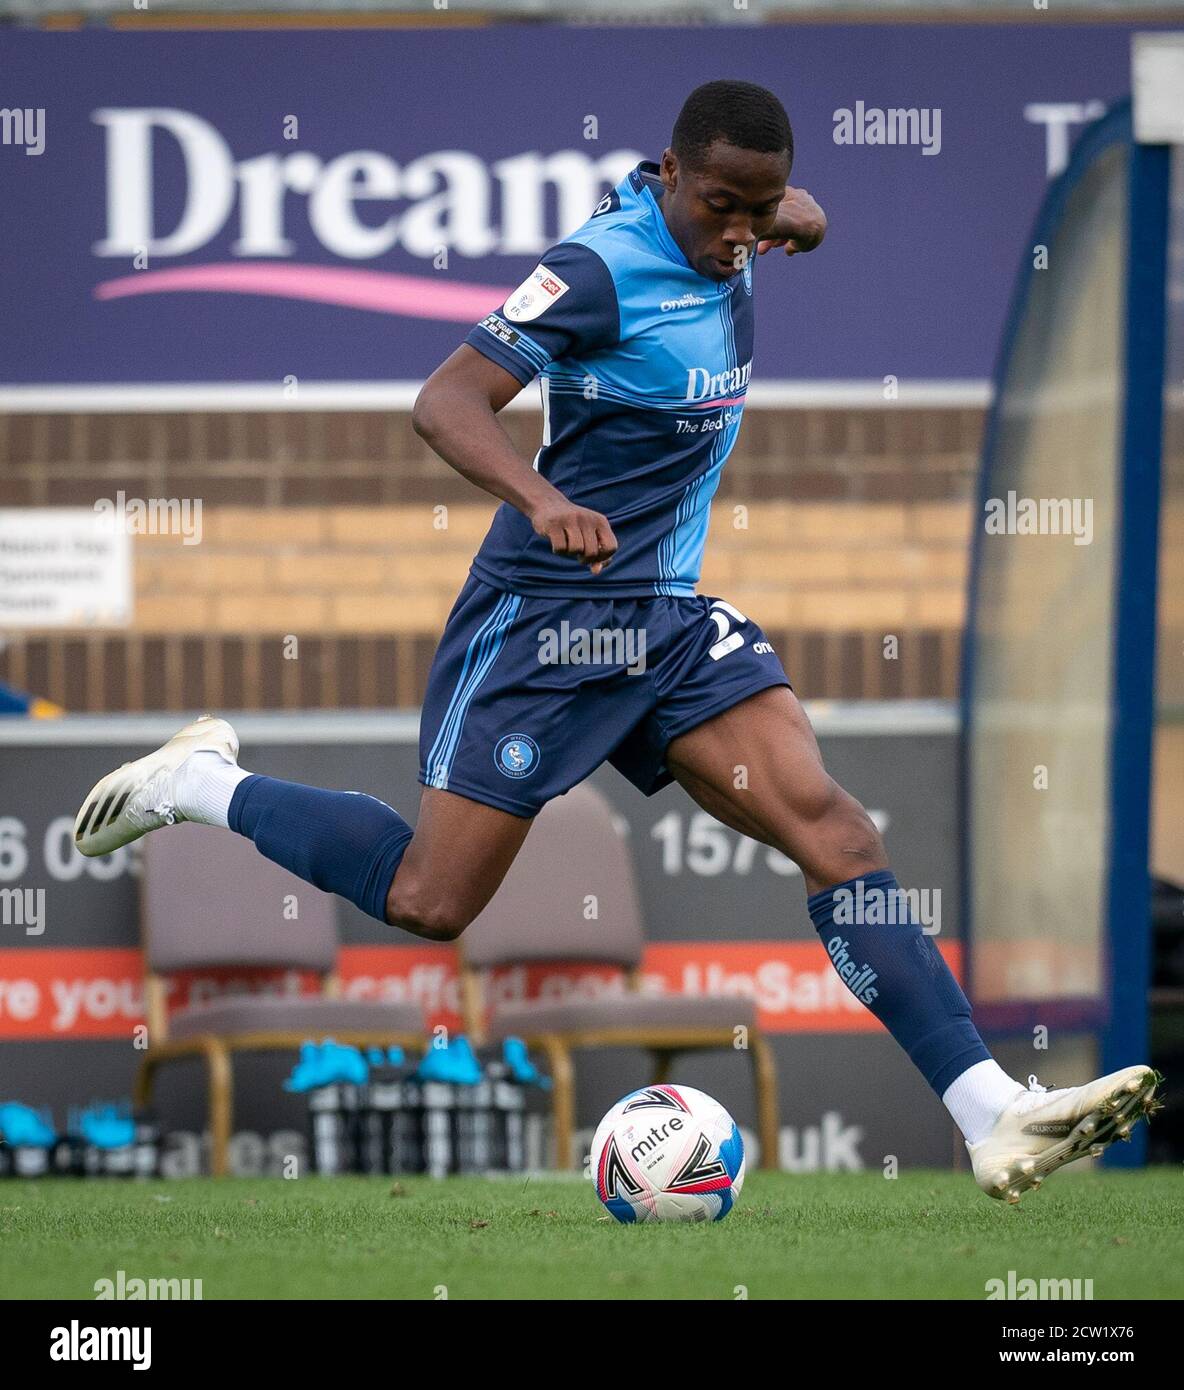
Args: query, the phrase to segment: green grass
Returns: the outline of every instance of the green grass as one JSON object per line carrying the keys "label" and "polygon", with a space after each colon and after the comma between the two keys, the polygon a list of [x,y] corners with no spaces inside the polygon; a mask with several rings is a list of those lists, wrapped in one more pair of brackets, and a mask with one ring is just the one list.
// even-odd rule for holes
{"label": "green grass", "polygon": [[450,1299],[655,1298],[733,1299],[740,1284],[751,1298],[985,1298],[985,1280],[1007,1276],[1094,1279],[1094,1298],[1184,1298],[1184,1174],[1163,1167],[1136,1173],[1062,1173],[1014,1209],[989,1200],[962,1173],[911,1171],[890,1182],[878,1174],[749,1174],[738,1208],[720,1225],[623,1227],[605,1219],[588,1183],[577,1179],[421,1180],[357,1179],[120,1181],[6,1181],[0,1185],[0,1298],[91,1298],[99,1278],[201,1278],[204,1298],[434,1298],[443,1285]]}

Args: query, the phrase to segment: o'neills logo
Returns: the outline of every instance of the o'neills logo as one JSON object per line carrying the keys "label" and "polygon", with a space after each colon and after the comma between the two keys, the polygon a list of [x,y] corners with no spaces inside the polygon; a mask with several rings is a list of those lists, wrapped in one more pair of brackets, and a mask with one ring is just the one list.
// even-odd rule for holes
{"label": "o'neills logo", "polygon": [[689,369],[687,375],[687,389],[685,399],[689,402],[710,400],[735,394],[746,389],[750,379],[752,360],[741,366],[713,374],[706,369],[698,367]]}
{"label": "o'neills logo", "polygon": [[836,935],[827,944],[827,951],[838,973],[848,986],[852,993],[864,1004],[870,1006],[878,996],[879,991],[871,985],[879,976],[868,964],[857,966],[848,953],[849,942]]}
{"label": "o'neills logo", "polygon": [[[581,150],[567,149],[544,155],[529,151],[491,162],[464,150],[430,151],[402,164],[380,150],[353,150],[326,157],[300,146],[298,128],[284,129],[285,149],[259,151],[239,160],[215,125],[185,109],[155,108],[102,108],[91,115],[106,135],[106,235],[92,247],[99,257],[127,260],[135,273],[95,287],[99,299],[158,292],[211,291],[270,295],[452,322],[473,322],[505,300],[509,286],[460,282],[437,271],[451,252],[463,257],[536,256],[583,222],[609,186],[617,184],[643,156],[623,149],[594,158]],[[234,232],[227,262],[157,268],[156,261],[196,254],[228,229]],[[396,250],[432,264],[430,275],[394,274],[360,265]],[[156,165],[176,169],[179,156],[182,196],[165,210],[153,176]],[[342,259],[344,265],[293,263],[310,238],[320,250]]]}
{"label": "o'neills logo", "polygon": [[662,312],[669,312],[692,307],[700,307],[707,303],[704,299],[688,291],[680,297],[668,299],[661,302],[660,307]]}

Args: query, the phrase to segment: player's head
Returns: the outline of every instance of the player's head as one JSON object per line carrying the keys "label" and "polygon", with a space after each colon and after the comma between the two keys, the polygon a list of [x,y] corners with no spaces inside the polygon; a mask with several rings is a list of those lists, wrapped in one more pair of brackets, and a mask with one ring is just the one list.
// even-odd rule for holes
{"label": "player's head", "polygon": [[723,281],[740,269],[760,238],[768,234],[789,177],[793,155],[793,137],[788,117],[779,99],[768,90],[746,81],[718,80],[696,88],[686,100],[675,124],[670,147],[664,153],[661,164],[663,214],[674,238],[693,267],[707,277]]}

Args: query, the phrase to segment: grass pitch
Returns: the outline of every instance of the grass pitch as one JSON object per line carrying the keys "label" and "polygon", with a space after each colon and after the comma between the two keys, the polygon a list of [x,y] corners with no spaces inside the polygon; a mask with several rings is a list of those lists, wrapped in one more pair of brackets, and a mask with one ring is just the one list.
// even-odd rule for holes
{"label": "grass pitch", "polygon": [[750,1173],[737,1208],[720,1224],[625,1227],[605,1218],[588,1182],[577,1179],[249,1179],[136,1182],[50,1180],[0,1183],[0,1298],[93,1299],[95,1280],[115,1277],[201,1279],[204,1299],[306,1298],[493,1299],[737,1299],[851,1298],[984,1299],[988,1278],[1092,1279],[1094,1298],[1178,1299],[1184,1296],[1184,1173],[1163,1167],[1144,1171],[1062,1173],[1015,1208],[987,1199],[964,1173],[913,1171],[888,1181],[877,1173],[803,1175]]}

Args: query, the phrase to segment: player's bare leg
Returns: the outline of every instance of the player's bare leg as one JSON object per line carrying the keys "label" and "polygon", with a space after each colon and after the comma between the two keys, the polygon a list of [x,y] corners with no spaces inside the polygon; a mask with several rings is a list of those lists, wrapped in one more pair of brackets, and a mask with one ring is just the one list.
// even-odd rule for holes
{"label": "player's bare leg", "polygon": [[[786,854],[802,869],[809,893],[888,866],[887,854],[878,830],[858,801],[839,786],[826,772],[812,727],[797,697],[785,686],[764,690],[674,740],[665,751],[669,770],[700,805],[722,823]],[[737,767],[745,768],[745,789],[736,789]]]}
{"label": "player's bare leg", "polygon": [[[1015,1202],[1024,1190],[1036,1188],[1051,1171],[1129,1135],[1135,1121],[1159,1108],[1154,1096],[1159,1077],[1146,1064],[1129,1067],[1085,1085],[1049,1092],[1030,1077],[1028,1090],[1008,1076],[991,1057],[970,1021],[970,1006],[931,938],[900,908],[903,898],[889,869],[884,844],[866,811],[826,773],[813,732],[798,700],[787,687],[760,692],[672,741],[665,753],[669,770],[704,809],[733,829],[780,850],[800,865],[806,881],[811,917],[840,976],[894,1036],[948,1108],[965,1137],[977,1183],[988,1195]],[[868,901],[895,908],[872,916],[851,915],[857,879]]]}
{"label": "player's bare leg", "polygon": [[453,941],[477,917],[498,889],[534,822],[442,789],[424,788],[414,835],[396,872],[387,897],[387,922],[415,935],[437,941]]}
{"label": "player's bare leg", "polygon": [[254,841],[259,851],[315,886],[347,898],[375,918],[429,940],[453,941],[477,915],[497,890],[533,821],[444,790],[425,789],[415,830],[387,804],[366,794],[317,788],[252,774],[238,766],[239,739],[227,721],[206,716],[187,726],[158,749],[105,775],[84,799],[75,822],[75,844],[87,856],[104,855],[151,832],[188,820],[232,829]]}

